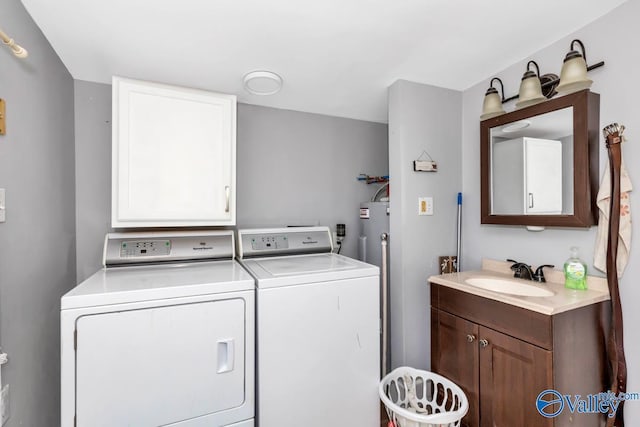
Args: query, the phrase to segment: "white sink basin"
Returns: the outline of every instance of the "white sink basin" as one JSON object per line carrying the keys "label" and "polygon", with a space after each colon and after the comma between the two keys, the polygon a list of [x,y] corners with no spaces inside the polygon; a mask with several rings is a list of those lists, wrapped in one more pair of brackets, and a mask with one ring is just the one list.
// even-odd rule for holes
{"label": "white sink basin", "polygon": [[543,297],[554,296],[553,292],[541,286],[527,284],[522,282],[499,278],[481,277],[473,277],[465,280],[467,284],[480,288],[500,293],[522,296]]}

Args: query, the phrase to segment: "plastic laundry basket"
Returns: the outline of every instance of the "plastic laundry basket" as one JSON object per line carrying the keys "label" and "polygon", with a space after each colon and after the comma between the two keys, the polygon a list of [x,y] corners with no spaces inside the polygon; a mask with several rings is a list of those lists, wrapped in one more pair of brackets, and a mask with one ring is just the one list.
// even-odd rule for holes
{"label": "plastic laundry basket", "polygon": [[384,377],[379,386],[379,395],[385,406],[390,420],[398,427],[458,427],[462,419],[468,411],[468,401],[462,389],[451,381],[435,373],[406,367],[399,367]]}

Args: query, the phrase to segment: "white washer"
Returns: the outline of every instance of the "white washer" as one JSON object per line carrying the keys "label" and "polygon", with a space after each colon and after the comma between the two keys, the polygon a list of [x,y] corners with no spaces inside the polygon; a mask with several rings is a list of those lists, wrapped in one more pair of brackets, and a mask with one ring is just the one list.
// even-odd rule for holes
{"label": "white washer", "polygon": [[218,426],[250,427],[254,425],[255,399],[255,281],[234,259],[234,240],[232,231],[191,232],[111,233],[105,239],[105,267],[63,296],[61,302],[61,425],[85,427],[116,426],[176,426],[185,427]]}
{"label": "white washer", "polygon": [[380,425],[380,406],[378,394],[380,352],[379,268],[333,253],[329,229],[324,227],[249,230],[238,230],[239,254],[242,264],[257,280],[257,422],[260,427],[319,427],[336,426],[369,427]]}

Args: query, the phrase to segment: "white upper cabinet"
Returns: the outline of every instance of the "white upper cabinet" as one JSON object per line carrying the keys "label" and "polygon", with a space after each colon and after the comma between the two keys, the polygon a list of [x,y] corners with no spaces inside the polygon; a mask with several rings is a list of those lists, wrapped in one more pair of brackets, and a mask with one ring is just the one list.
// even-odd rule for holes
{"label": "white upper cabinet", "polygon": [[532,215],[549,214],[560,215],[563,210],[563,194],[562,171],[563,148],[561,140],[552,140],[524,137],[495,142],[492,147],[492,211],[507,215]]}
{"label": "white upper cabinet", "polygon": [[220,94],[200,90],[114,77],[113,82],[112,211],[112,227],[212,226],[235,225],[236,149],[236,96]]}

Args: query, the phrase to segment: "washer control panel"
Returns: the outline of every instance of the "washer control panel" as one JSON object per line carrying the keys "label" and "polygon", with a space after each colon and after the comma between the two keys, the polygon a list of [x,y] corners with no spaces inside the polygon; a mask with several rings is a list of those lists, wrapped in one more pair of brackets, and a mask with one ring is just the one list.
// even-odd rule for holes
{"label": "washer control panel", "polygon": [[253,250],[260,250],[283,249],[288,249],[289,247],[288,240],[286,235],[266,235],[264,236],[255,236],[251,238],[251,246]]}
{"label": "washer control panel", "polygon": [[238,258],[247,258],[263,256],[273,256],[303,254],[320,253],[329,253],[333,249],[329,227],[292,227],[290,228],[262,229],[254,229],[238,230]]}

